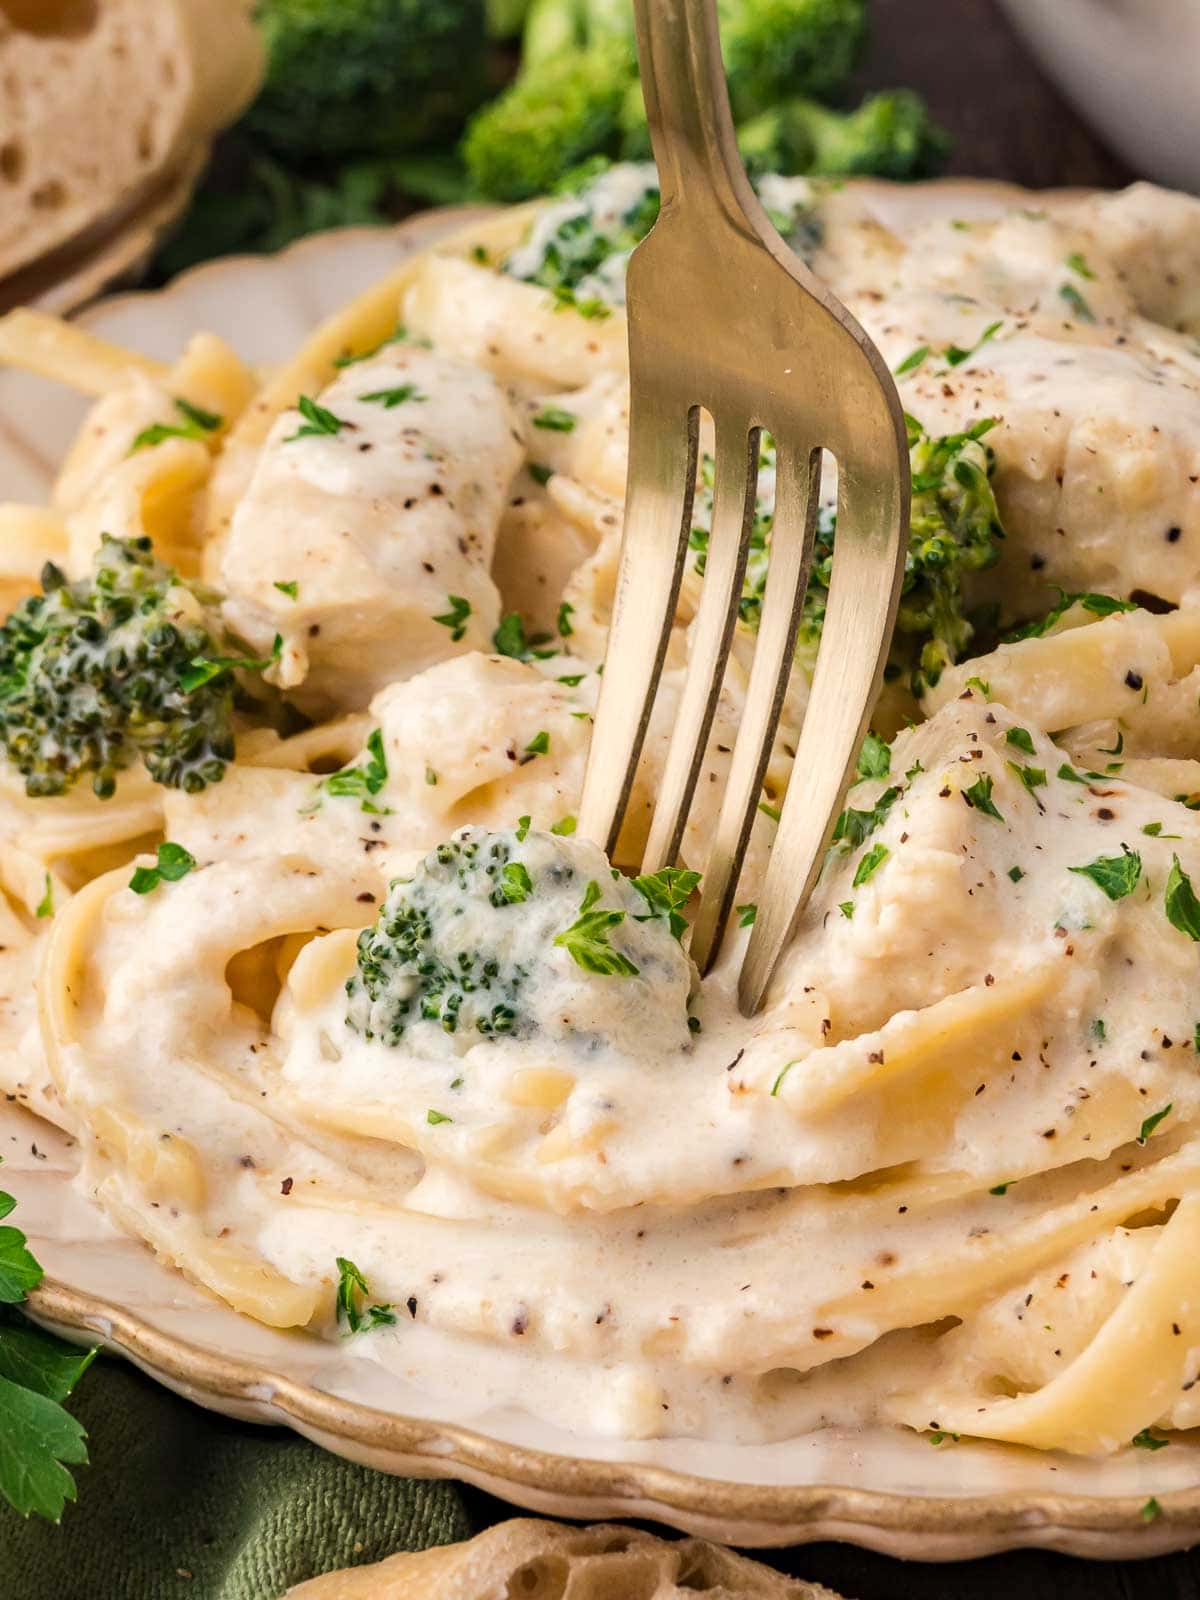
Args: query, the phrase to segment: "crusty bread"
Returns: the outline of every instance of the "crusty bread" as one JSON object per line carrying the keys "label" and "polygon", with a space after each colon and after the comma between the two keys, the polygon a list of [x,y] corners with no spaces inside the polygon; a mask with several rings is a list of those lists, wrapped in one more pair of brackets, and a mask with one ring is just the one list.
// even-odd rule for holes
{"label": "crusty bread", "polygon": [[252,97],[262,72],[262,47],[251,18],[252,0],[0,0],[0,279],[122,216],[136,214],[147,199],[183,171],[220,126],[233,119]]}
{"label": "crusty bread", "polygon": [[579,1528],[542,1520],[518,1518],[496,1525],[471,1541],[392,1557],[380,1563],[329,1574],[289,1590],[286,1600],[504,1600],[515,1595],[530,1600],[695,1600],[839,1600],[831,1591],[787,1576],[698,1539],[665,1540],[628,1528],[607,1525]]}

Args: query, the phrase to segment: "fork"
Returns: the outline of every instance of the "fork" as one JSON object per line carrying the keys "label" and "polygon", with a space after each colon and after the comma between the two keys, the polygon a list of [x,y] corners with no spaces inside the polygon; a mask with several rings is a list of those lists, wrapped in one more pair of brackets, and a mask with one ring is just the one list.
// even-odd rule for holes
{"label": "fork", "polygon": [[684,682],[642,863],[644,873],[675,863],[719,698],[738,611],[752,527],[761,435],[769,431],[776,445],[777,483],[769,571],[744,709],[704,876],[690,952],[703,973],[716,959],[732,905],[786,691],[813,548],[824,449],[838,464],[838,524],[826,616],[807,711],[738,982],[741,1011],[753,1014],[815,882],[879,686],[896,611],[907,545],[910,481],[905,419],[890,372],[862,328],[776,233],[747,178],[737,151],[720,51],[715,0],[634,0],[640,68],[661,195],[660,219],[632,254],[626,279],[632,402],[625,521],[609,641],[578,822],[579,831],[612,852],[627,808],[670,637],[689,538],[701,409],[711,416],[715,433],[714,506],[702,593]]}

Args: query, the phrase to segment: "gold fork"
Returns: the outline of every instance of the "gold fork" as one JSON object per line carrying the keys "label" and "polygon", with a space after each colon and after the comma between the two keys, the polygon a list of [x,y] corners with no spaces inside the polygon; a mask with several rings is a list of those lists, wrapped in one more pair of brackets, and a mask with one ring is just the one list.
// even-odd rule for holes
{"label": "gold fork", "polygon": [[642,865],[650,873],[675,862],[708,738],[736,622],[752,525],[761,433],[775,438],[777,477],[769,572],[744,710],[707,866],[690,950],[702,972],[715,960],[732,904],[786,689],[813,548],[823,449],[838,463],[838,522],[827,609],[808,707],[739,982],[739,1004],[747,1016],[758,1008],[779,955],[813,888],[879,685],[895,616],[907,545],[910,481],[904,414],[887,366],[857,322],[778,236],[751,187],[737,151],[720,53],[715,0],[634,0],[642,81],[661,194],[660,218],[629,261],[627,294],[632,395],[625,524],[609,642],[580,811],[579,830],[612,852],[633,784],[673,622],[690,530],[701,408],[715,426],[715,490],[705,574],[687,671]]}

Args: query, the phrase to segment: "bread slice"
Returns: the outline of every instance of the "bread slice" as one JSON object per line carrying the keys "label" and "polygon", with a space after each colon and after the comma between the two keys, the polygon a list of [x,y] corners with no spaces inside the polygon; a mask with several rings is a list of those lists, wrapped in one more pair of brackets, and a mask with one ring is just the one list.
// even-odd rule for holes
{"label": "bread slice", "polygon": [[71,243],[117,214],[130,215],[188,165],[195,151],[248,104],[262,75],[262,45],[251,19],[251,0],[0,0],[0,279]]}
{"label": "bread slice", "polygon": [[698,1539],[665,1540],[635,1529],[608,1525],[580,1528],[528,1518],[515,1518],[490,1528],[471,1541],[393,1557],[381,1563],[332,1573],[289,1590],[285,1600],[479,1600],[498,1600],[507,1595],[527,1600],[675,1600],[696,1600],[699,1593],[713,1600],[839,1600],[829,1589],[780,1574],[723,1548]]}

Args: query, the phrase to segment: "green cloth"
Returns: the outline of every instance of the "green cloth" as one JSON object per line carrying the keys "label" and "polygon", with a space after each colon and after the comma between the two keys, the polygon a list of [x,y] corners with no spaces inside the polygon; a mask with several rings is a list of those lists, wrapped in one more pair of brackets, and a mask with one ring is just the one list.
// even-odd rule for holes
{"label": "green cloth", "polygon": [[66,1509],[61,1526],[21,1518],[0,1504],[0,1596],[5,1600],[276,1600],[290,1585],[323,1572],[466,1537],[475,1531],[463,1490],[451,1483],[394,1478],[328,1455],[290,1431],[228,1421],[189,1405],[120,1361],[101,1359],[84,1377],[68,1405],[88,1430],[91,1466],[76,1470],[77,1501]]}

